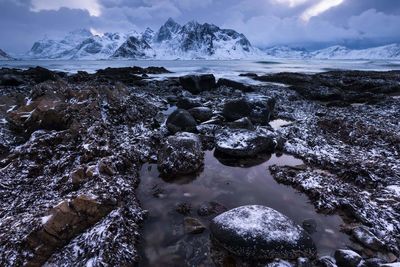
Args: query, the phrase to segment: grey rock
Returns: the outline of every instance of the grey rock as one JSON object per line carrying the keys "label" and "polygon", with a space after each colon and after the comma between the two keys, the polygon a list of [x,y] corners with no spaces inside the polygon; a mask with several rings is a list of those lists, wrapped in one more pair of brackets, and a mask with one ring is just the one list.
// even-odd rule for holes
{"label": "grey rock", "polygon": [[189,110],[188,110],[191,115],[199,122],[203,122],[207,121],[211,119],[213,115],[213,113],[211,109],[206,107],[196,107]]}
{"label": "grey rock", "polygon": [[187,132],[195,132],[197,124],[195,119],[193,117],[188,111],[180,109],[178,109],[168,116],[166,123],[167,129],[172,133],[182,132],[186,131]]}
{"label": "grey rock", "polygon": [[347,250],[339,249],[340,250],[336,250],[334,255],[336,262],[339,267],[357,267],[360,262],[362,261],[362,257],[357,253],[351,250]]}
{"label": "grey rock", "polygon": [[169,176],[189,174],[198,171],[203,164],[204,153],[202,150],[202,146],[199,137],[195,134],[184,132],[168,137],[168,138],[163,147],[160,151],[158,157],[158,168],[160,172],[164,175]]}
{"label": "grey rock", "polygon": [[189,75],[181,77],[180,78],[180,82],[183,88],[193,94],[198,94],[204,91],[208,91],[216,88],[216,81],[214,75],[210,74],[207,74],[203,75]]}
{"label": "grey rock", "polygon": [[316,248],[310,236],[300,227],[287,217],[280,213],[268,207],[256,205],[249,205],[236,208],[223,213],[212,220],[210,227],[213,237],[220,245],[232,253],[238,256],[261,260],[278,258],[287,259],[296,259],[303,256],[308,257],[314,257],[316,253]]}

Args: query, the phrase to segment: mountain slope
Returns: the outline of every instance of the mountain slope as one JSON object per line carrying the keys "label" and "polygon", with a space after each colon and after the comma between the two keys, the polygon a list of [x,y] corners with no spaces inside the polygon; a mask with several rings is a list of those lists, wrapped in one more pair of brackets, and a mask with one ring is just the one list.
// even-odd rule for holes
{"label": "mountain slope", "polygon": [[342,46],[335,46],[331,47],[311,53],[312,57],[318,59],[400,59],[400,44],[392,44],[389,45],[371,48],[355,50],[352,50]]}
{"label": "mountain slope", "polygon": [[7,54],[7,53],[0,49],[0,60],[13,60],[13,58]]}

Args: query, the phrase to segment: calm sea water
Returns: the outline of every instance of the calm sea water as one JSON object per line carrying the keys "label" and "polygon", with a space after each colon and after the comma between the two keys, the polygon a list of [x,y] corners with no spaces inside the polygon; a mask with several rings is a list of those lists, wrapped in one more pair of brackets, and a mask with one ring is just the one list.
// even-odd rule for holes
{"label": "calm sea water", "polygon": [[86,71],[92,73],[99,69],[103,69],[107,67],[119,67],[138,66],[142,67],[155,66],[164,67],[175,73],[164,76],[179,76],[192,73],[212,73],[218,78],[222,77],[247,80],[247,78],[238,78],[238,74],[248,72],[258,73],[256,74],[283,72],[297,72],[314,73],[337,69],[370,70],[378,70],[382,71],[391,70],[400,70],[400,61],[381,60],[285,60],[261,61],[233,60],[229,61],[205,60],[178,60],[174,61],[170,60],[105,60],[92,61],[84,60],[37,60],[27,61],[23,60],[19,61],[0,61],[0,67],[21,68],[26,68],[40,66],[53,70],[60,71],[64,71],[74,73],[80,70]]}

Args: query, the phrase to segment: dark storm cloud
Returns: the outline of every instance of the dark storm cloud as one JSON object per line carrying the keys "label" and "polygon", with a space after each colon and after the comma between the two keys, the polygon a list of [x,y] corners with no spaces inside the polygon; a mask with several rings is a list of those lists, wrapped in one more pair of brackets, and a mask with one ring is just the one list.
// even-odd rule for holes
{"label": "dark storm cloud", "polygon": [[50,36],[60,36],[66,32],[79,28],[92,28],[99,32],[141,30],[148,26],[157,29],[168,17],[172,17],[179,22],[184,23],[193,19],[202,22],[210,22],[221,26],[235,29],[247,35],[251,42],[258,46],[264,47],[283,44],[310,47],[319,47],[334,44],[344,44],[352,46],[361,46],[378,45],[393,42],[400,42],[400,1],[394,0],[237,0],[85,0],[0,0],[0,48],[12,52],[24,52],[28,50],[34,41],[43,38],[46,34]]}

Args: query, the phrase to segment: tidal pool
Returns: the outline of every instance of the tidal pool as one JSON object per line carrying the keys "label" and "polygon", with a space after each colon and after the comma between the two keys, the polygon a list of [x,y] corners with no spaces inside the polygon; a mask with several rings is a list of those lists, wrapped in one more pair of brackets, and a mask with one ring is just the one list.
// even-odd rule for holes
{"label": "tidal pool", "polygon": [[[263,155],[256,159],[239,161],[215,155],[212,151],[207,151],[205,155],[204,168],[199,174],[195,175],[166,180],[159,176],[156,164],[145,164],[142,168],[140,175],[141,182],[138,189],[138,195],[143,208],[148,210],[148,216],[144,223],[142,231],[141,254],[141,260],[139,266],[209,266],[213,264],[210,254],[210,233],[208,229],[209,222],[216,215],[205,217],[199,216],[197,212],[200,205],[211,201],[219,203],[229,209],[244,205],[254,204],[268,206],[282,213],[301,225],[303,221],[313,219],[316,223],[316,230],[311,235],[317,246],[319,255],[332,254],[335,249],[342,248],[350,243],[348,236],[340,231],[340,226],[343,222],[339,216],[318,214],[305,195],[288,186],[277,183],[270,174],[268,167],[272,165],[280,165],[295,166],[303,164],[301,160],[289,155]],[[185,217],[194,217],[201,221],[207,228],[202,234],[185,234],[183,221]],[[190,214],[182,215],[177,210],[178,205],[190,210]]]}

